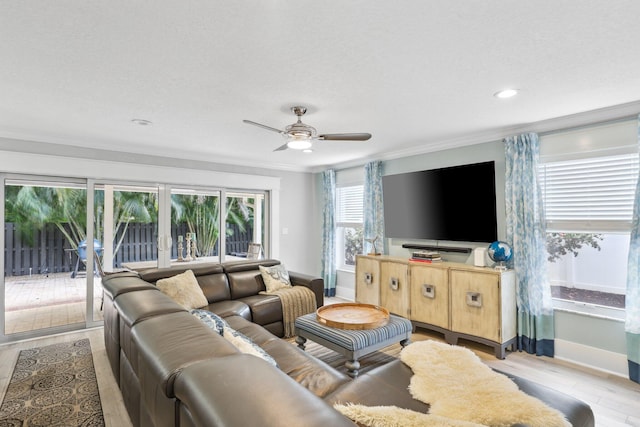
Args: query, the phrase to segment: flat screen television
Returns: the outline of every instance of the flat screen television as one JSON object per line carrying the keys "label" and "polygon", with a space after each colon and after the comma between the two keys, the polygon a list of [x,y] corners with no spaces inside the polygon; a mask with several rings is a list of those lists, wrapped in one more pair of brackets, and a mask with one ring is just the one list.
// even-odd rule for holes
{"label": "flat screen television", "polygon": [[477,242],[492,242],[497,240],[495,169],[494,161],[384,176],[383,187],[385,238],[395,238]]}

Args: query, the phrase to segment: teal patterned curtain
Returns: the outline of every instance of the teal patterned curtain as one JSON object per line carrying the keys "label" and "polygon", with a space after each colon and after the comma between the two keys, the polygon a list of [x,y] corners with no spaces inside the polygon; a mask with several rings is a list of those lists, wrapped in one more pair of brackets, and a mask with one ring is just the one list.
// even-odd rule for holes
{"label": "teal patterned curtain", "polygon": [[324,289],[325,295],[330,297],[335,296],[336,288],[336,257],[335,234],[335,199],[336,195],[335,170],[327,170],[322,173],[323,189],[323,225],[322,248],[322,275],[324,282]]}
{"label": "teal patterned curtain", "polygon": [[518,349],[532,354],[554,356],[554,321],[550,287],[547,277],[545,224],[543,206],[538,179],[539,140],[537,134],[529,133],[511,137],[505,139],[506,172],[505,185],[507,239],[513,249],[513,266],[516,274],[518,322]]}
{"label": "teal patterned curtain", "polygon": [[363,208],[364,236],[365,240],[363,248],[365,254],[374,252],[372,244],[368,240],[376,238],[375,245],[377,252],[383,253],[384,231],[383,187],[382,186],[382,161],[374,161],[366,164],[365,169],[364,193]]}
{"label": "teal patterned curtain", "polygon": [[[630,243],[628,259],[627,284],[625,303],[626,317],[625,328],[626,334],[629,377],[634,382],[640,383],[640,275],[640,176],[636,187],[632,225],[630,236]],[[640,117],[639,115],[638,130],[638,141],[640,146]]]}

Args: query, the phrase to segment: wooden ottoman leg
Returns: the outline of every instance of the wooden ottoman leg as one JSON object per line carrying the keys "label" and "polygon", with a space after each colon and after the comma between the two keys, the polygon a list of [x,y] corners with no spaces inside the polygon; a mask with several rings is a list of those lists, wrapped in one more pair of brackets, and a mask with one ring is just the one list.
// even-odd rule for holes
{"label": "wooden ottoman leg", "polygon": [[345,363],[345,367],[346,367],[348,371],[348,375],[352,378],[356,378],[358,376],[358,372],[361,365],[360,365],[359,361],[354,359],[355,360],[347,360]]}
{"label": "wooden ottoman leg", "polygon": [[297,335],[295,339],[296,343],[297,343],[299,348],[303,350],[305,350],[305,344],[307,340],[306,338],[299,335]]}

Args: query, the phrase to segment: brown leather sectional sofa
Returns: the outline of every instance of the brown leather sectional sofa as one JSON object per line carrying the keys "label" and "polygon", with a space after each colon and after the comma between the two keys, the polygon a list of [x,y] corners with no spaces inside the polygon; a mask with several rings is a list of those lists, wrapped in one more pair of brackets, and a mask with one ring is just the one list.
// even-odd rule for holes
{"label": "brown leather sectional sofa", "polygon": [[[257,293],[264,288],[257,265],[276,265],[278,260],[261,260],[191,267],[210,304],[208,309],[224,317],[231,327],[247,336],[276,360],[278,368],[257,357],[241,353],[236,347],[157,289],[153,283],[159,279],[180,273],[188,268],[153,269],[137,273],[125,272],[103,277],[106,351],[115,377],[118,382],[133,426],[355,426],[352,422],[334,409],[333,403],[353,402],[368,405],[392,405],[427,412],[428,406],[413,399],[407,389],[412,371],[398,360],[364,374],[354,380],[282,339],[282,315],[278,318],[275,312],[280,303]],[[561,410],[574,426],[594,426],[593,413],[588,405],[574,398],[522,379],[514,379],[524,391]],[[315,292],[319,307],[323,303],[323,279],[290,273],[293,284],[308,286]]]}

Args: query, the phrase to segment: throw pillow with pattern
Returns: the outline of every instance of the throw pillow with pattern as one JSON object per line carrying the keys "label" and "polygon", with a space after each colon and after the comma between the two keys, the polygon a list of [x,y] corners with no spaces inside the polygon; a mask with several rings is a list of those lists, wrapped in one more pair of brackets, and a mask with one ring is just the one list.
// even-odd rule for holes
{"label": "throw pillow with pattern", "polygon": [[279,264],[271,267],[259,266],[260,271],[266,288],[266,292],[270,293],[283,288],[289,288],[292,286],[290,280],[288,272],[283,264]]}
{"label": "throw pillow with pattern", "polygon": [[214,330],[220,335],[223,336],[225,327],[229,327],[228,323],[221,317],[216,314],[211,312],[207,310],[198,309],[194,309],[190,311],[191,314],[202,321],[205,325]]}

